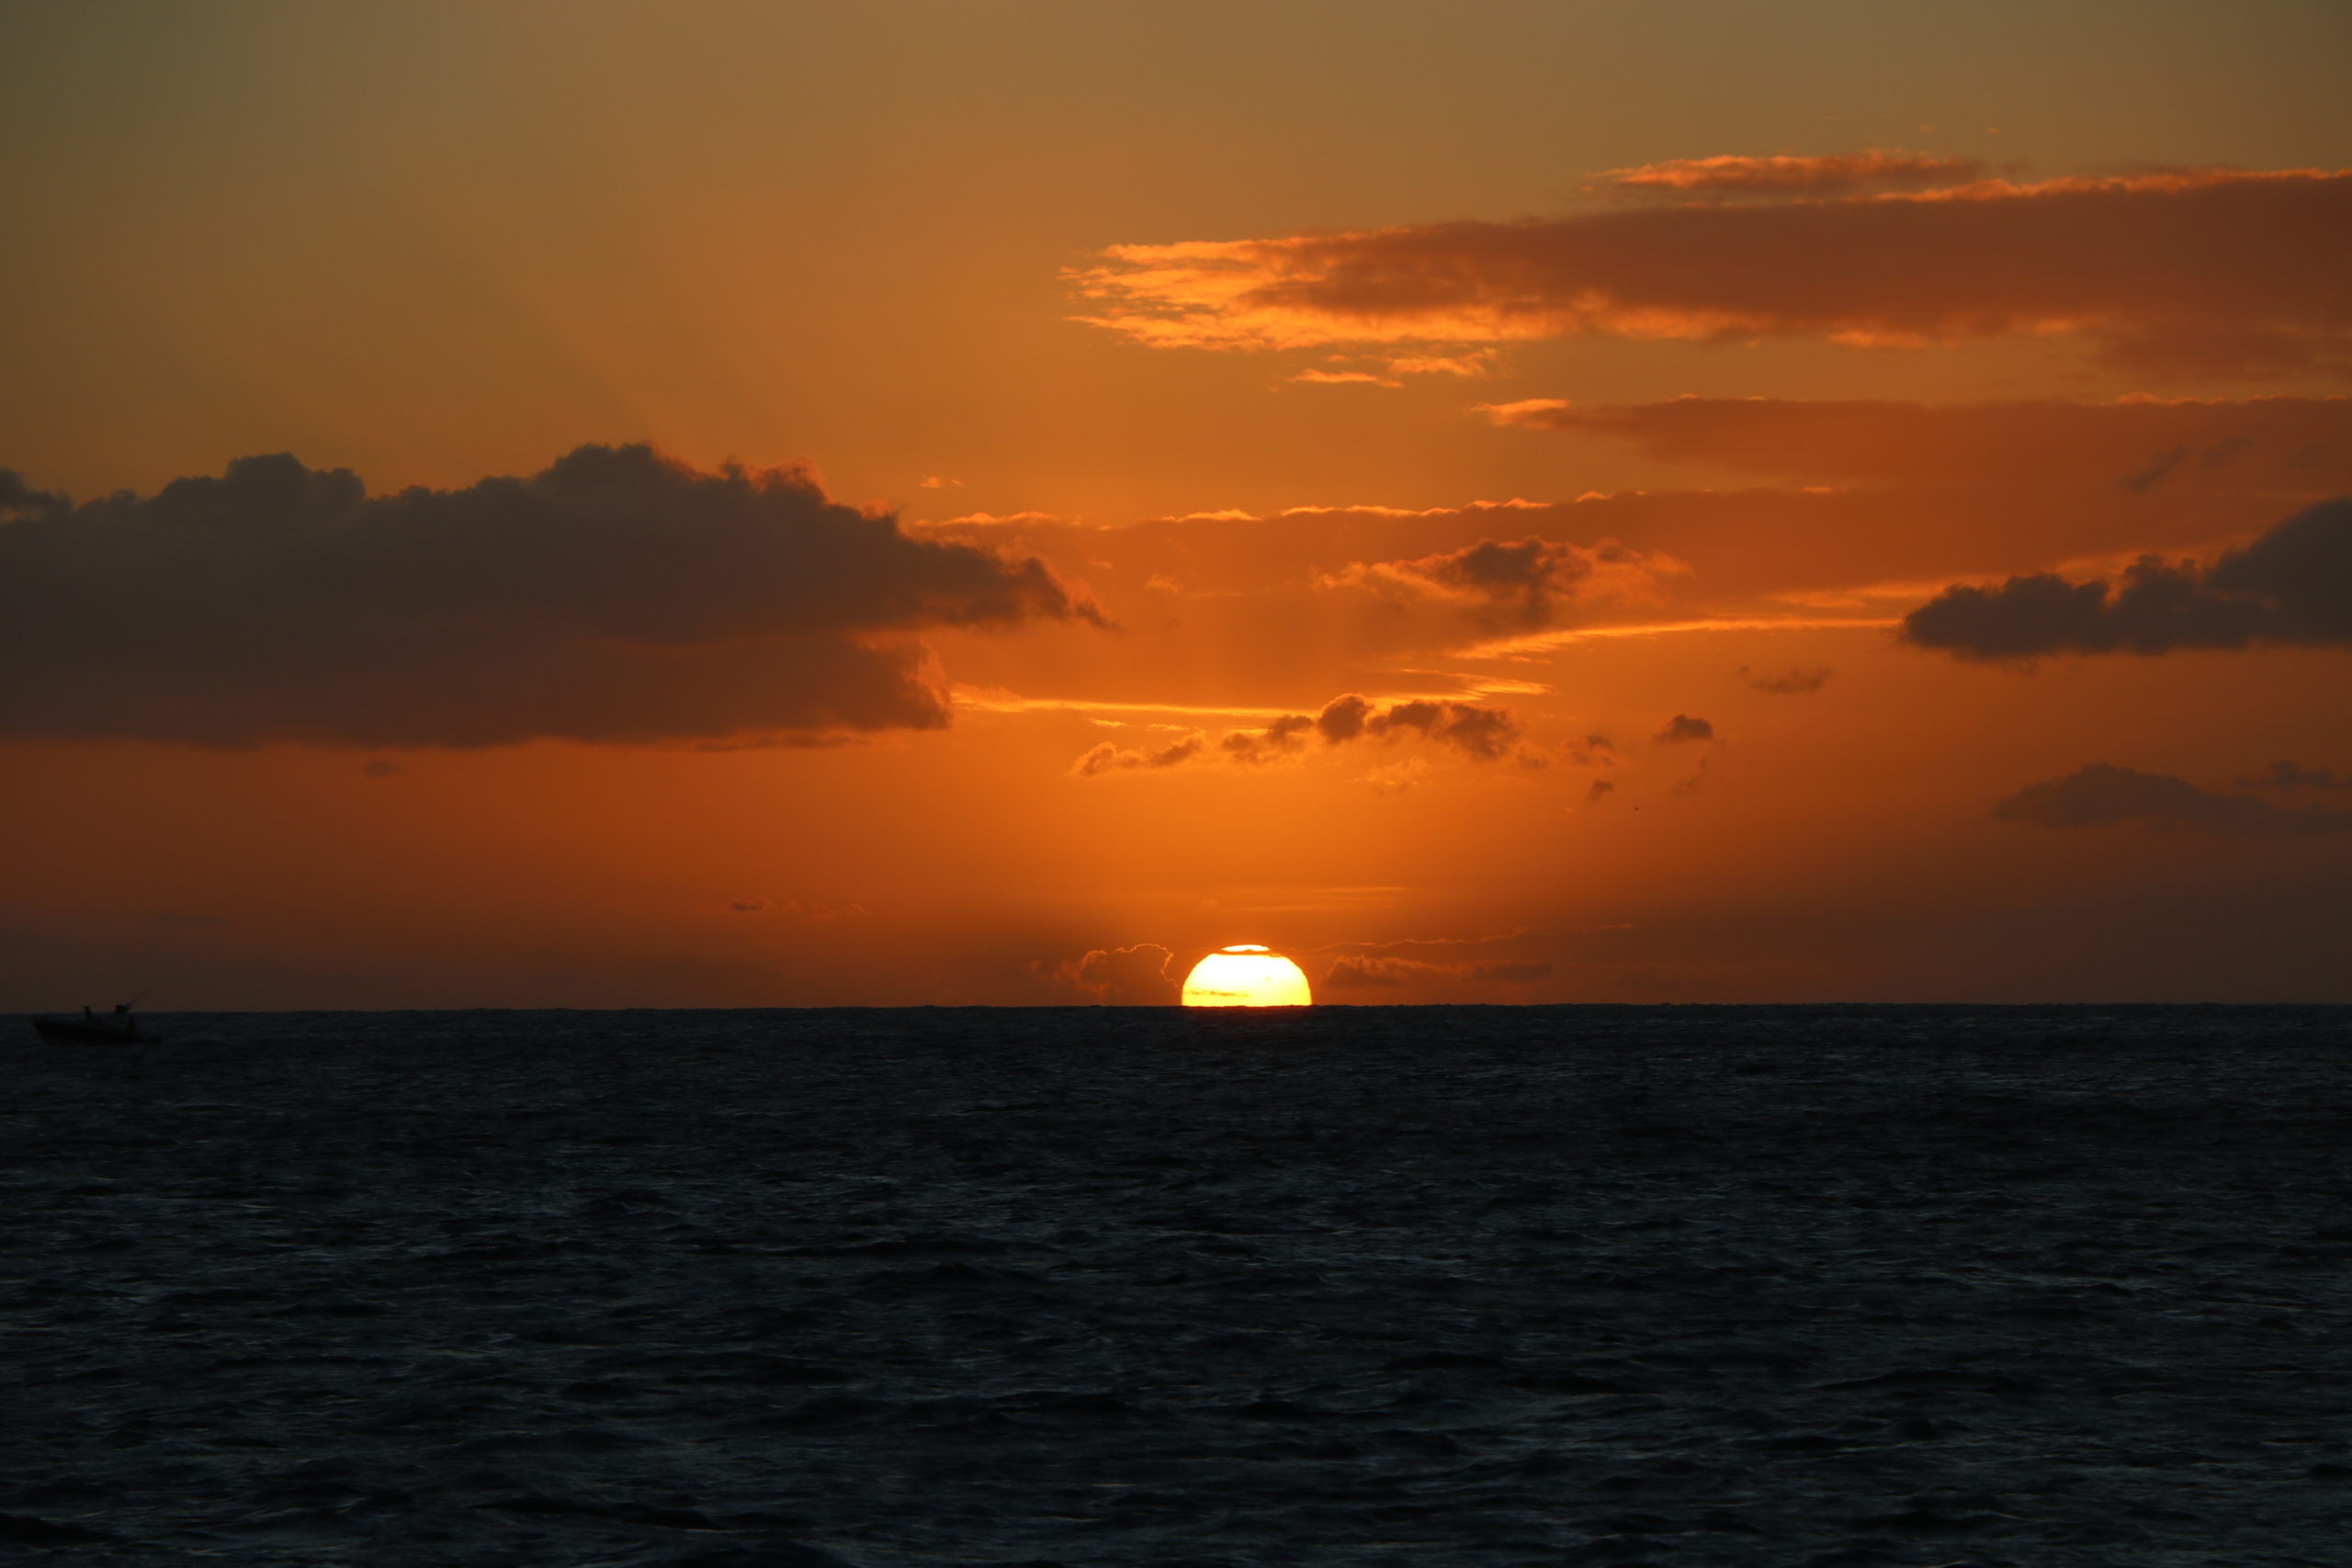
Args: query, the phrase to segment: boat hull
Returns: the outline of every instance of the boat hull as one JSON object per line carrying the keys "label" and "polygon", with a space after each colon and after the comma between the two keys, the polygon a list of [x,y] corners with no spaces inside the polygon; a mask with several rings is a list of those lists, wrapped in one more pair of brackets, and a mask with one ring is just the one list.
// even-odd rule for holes
{"label": "boat hull", "polygon": [[44,1041],[55,1043],[87,1045],[122,1045],[152,1043],[153,1037],[140,1032],[135,1026],[118,1028],[103,1023],[91,1023],[74,1020],[36,1017],[30,1021],[35,1030]]}

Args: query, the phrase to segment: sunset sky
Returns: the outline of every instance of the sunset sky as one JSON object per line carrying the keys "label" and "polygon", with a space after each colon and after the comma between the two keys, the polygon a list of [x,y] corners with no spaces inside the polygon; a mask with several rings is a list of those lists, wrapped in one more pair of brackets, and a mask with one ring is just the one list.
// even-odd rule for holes
{"label": "sunset sky", "polygon": [[0,1008],[226,1008],[1169,1002],[1194,958],[1245,942],[1295,957],[1324,1001],[2352,1000],[2352,6],[2312,4],[0,4]]}

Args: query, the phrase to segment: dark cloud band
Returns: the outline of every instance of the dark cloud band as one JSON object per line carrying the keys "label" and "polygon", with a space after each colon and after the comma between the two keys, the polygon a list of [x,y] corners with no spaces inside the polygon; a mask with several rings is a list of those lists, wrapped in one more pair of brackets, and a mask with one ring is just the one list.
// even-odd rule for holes
{"label": "dark cloud band", "polygon": [[2064,829],[2136,825],[2179,832],[2237,837],[2303,837],[2352,831],[2352,811],[2309,807],[2282,808],[2253,796],[2206,791],[2179,778],[2095,762],[2064,777],[2032,784],[1996,804],[1992,813],[1997,818]]}
{"label": "dark cloud band", "polygon": [[1911,643],[1979,660],[2020,659],[2050,654],[2127,652],[2148,655],[2189,649],[2238,649],[2258,643],[2352,647],[2352,499],[2315,505],[2280,524],[2250,545],[2226,552],[2210,565],[2143,558],[2114,580],[2074,581],[2048,573],[2010,579],[1996,588],[1951,587],[1905,617],[1902,635]]}
{"label": "dark cloud band", "polygon": [[1034,619],[1096,618],[1039,560],[904,535],[895,520],[831,502],[806,469],[727,468],[708,473],[638,446],[582,446],[536,476],[371,498],[349,470],[311,470],[287,455],[238,459],[222,477],[176,479],[151,498],[122,494],[76,506],[1,474],[0,587],[0,734],[232,744],[288,739],[373,745],[481,745],[545,738],[610,741],[784,738],[946,724],[949,705],[914,631],[932,626],[1005,627]]}

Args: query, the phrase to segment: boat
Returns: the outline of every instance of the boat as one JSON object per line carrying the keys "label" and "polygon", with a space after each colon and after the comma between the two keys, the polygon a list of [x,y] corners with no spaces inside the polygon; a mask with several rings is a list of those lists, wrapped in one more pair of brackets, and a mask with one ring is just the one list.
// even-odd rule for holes
{"label": "boat", "polygon": [[98,1015],[85,1005],[80,1018],[47,1016],[31,1018],[30,1022],[41,1038],[51,1043],[90,1045],[111,1045],[154,1043],[156,1036],[141,1032],[130,1010],[134,1004],[117,1004],[110,1015]]}

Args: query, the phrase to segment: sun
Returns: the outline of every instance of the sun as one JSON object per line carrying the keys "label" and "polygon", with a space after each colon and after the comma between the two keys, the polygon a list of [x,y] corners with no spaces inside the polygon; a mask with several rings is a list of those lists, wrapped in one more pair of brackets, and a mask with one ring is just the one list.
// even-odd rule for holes
{"label": "sun", "polygon": [[1182,989],[1182,1004],[1187,1007],[1285,1007],[1312,1005],[1307,979],[1295,964],[1261,945],[1242,944],[1225,948],[1202,959],[1191,971]]}

